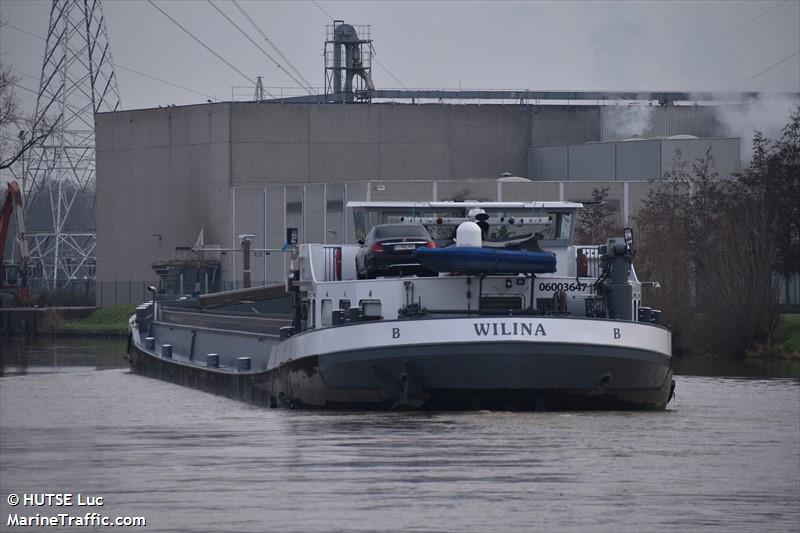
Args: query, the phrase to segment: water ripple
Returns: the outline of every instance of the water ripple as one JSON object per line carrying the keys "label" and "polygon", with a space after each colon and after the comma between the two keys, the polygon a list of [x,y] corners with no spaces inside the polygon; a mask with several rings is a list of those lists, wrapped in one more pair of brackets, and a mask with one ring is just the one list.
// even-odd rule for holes
{"label": "water ripple", "polygon": [[[106,496],[104,513],[145,515],[153,530],[180,532],[209,531],[392,531],[650,531],[669,529],[733,531],[797,531],[800,509],[800,380],[679,377],[677,401],[663,413],[321,413],[262,409],[127,373],[124,369],[19,374],[0,379],[0,492],[83,492]],[[2,497],[2,517],[10,510]]]}

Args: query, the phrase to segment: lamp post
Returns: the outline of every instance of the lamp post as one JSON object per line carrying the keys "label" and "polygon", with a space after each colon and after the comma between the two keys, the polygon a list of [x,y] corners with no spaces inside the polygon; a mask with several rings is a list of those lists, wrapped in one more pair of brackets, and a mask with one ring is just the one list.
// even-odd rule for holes
{"label": "lamp post", "polygon": [[252,240],[256,237],[252,234],[241,234],[239,237],[243,254],[243,288],[251,288],[251,277],[250,258],[251,246]]}
{"label": "lamp post", "polygon": [[153,295],[153,304],[154,308],[153,313],[153,321],[157,321],[159,317],[158,316],[157,295],[158,291],[156,287],[154,286],[148,286],[147,288]]}

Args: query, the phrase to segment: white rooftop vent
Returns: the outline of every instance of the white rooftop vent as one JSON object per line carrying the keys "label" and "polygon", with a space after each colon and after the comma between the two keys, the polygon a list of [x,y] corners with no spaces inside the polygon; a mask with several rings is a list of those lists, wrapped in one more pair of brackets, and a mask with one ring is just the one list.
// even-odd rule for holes
{"label": "white rooftop vent", "polygon": [[510,176],[504,176],[500,178],[497,179],[498,182],[528,182],[532,181],[530,179],[519,176],[512,176],[508,175]]}
{"label": "white rooftop vent", "polygon": [[683,134],[679,134],[677,135],[673,135],[668,137],[668,139],[673,140],[687,140],[698,139],[698,137],[693,135]]}

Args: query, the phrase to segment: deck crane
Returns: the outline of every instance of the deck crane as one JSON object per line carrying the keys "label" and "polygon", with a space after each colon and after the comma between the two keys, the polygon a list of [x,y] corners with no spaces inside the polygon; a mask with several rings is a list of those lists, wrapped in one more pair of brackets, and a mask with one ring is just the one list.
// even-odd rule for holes
{"label": "deck crane", "polygon": [[[29,301],[29,292],[27,287],[28,267],[28,253],[24,222],[22,192],[19,184],[15,181],[11,181],[7,186],[0,214],[0,306],[6,306],[9,302],[13,305],[27,305]],[[16,219],[17,236],[16,236],[20,259],[18,265],[5,258],[5,248],[12,212]]]}

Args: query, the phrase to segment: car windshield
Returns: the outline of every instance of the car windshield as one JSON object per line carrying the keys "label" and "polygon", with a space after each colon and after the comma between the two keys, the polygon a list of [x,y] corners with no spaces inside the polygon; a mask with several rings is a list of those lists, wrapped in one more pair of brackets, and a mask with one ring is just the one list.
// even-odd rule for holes
{"label": "car windshield", "polygon": [[399,224],[401,225],[380,226],[375,228],[375,238],[418,238],[428,240],[429,236],[426,230],[421,226],[406,224],[407,225]]}

